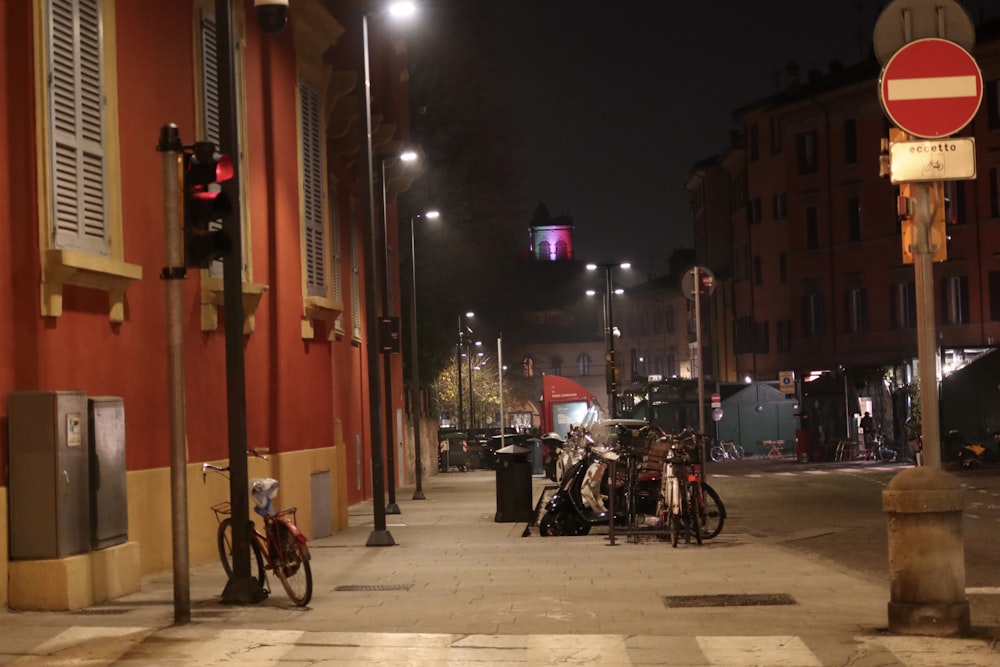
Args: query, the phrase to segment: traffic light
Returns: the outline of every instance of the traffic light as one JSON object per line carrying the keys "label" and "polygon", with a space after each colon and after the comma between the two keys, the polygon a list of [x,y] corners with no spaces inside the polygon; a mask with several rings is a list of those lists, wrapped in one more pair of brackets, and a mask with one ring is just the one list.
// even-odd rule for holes
{"label": "traffic light", "polygon": [[217,152],[213,142],[197,142],[184,152],[184,250],[185,266],[191,268],[208,268],[212,262],[229,254],[232,250],[232,241],[227,233],[221,229],[221,219],[231,213],[231,205],[228,197],[222,192],[220,183],[232,178],[234,174],[232,162],[228,156]]}

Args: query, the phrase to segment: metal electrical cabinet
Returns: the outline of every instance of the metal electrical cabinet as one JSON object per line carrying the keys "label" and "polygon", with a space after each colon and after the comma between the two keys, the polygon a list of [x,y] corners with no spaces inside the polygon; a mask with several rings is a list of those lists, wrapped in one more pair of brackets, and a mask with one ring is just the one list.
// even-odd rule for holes
{"label": "metal electrical cabinet", "polygon": [[91,542],[89,488],[88,406],[85,393],[72,391],[11,392],[8,397],[9,445],[9,499],[10,533],[9,552],[11,560],[59,558],[89,551]]}
{"label": "metal electrical cabinet", "polygon": [[90,397],[88,414],[90,471],[90,510],[91,548],[100,549],[126,542],[128,528],[126,479],[124,403],[122,397]]}

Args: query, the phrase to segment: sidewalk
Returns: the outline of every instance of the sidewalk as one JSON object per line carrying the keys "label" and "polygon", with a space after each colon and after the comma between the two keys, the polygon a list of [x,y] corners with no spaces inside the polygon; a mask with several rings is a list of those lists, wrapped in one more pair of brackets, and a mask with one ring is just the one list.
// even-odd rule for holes
{"label": "sidewalk", "polygon": [[[171,573],[144,580],[142,592],[82,612],[0,612],[0,664],[33,665],[253,664],[344,665],[376,661],[389,665],[451,664],[530,665],[561,663],[604,665],[1000,665],[1000,655],[983,639],[938,639],[890,636],[885,632],[888,583],[863,579],[836,564],[802,555],[749,535],[726,532],[703,546],[681,544],[677,549],[651,537],[630,544],[621,533],[612,547],[604,534],[573,538],[540,538],[536,528],[523,538],[524,523],[496,523],[495,473],[488,471],[434,475],[423,484],[427,500],[411,501],[412,489],[396,492],[401,514],[386,517],[395,547],[364,547],[373,526],[370,502],[351,507],[349,530],[311,543],[314,596],[308,609],[293,608],[276,581],[269,600],[254,606],[224,606],[217,601],[225,583],[218,563],[199,567],[191,572],[192,623],[174,627]],[[546,481],[535,477],[535,500]]]}

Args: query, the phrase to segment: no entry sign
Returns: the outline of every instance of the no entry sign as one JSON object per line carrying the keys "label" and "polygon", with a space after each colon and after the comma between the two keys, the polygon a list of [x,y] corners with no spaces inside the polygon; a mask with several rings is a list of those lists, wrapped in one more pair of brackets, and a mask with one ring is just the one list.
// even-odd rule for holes
{"label": "no entry sign", "polygon": [[896,126],[911,135],[931,139],[949,136],[959,131],[969,123],[978,110],[982,99],[983,83],[981,72],[974,58],[962,47],[950,41],[937,38],[924,38],[907,43],[890,58],[883,69],[879,85],[879,96],[885,113]]}

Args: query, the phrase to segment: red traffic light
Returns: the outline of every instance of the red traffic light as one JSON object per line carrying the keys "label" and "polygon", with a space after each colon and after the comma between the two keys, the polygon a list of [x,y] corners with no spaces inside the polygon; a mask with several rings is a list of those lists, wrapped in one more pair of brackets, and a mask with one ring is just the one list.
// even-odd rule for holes
{"label": "red traffic light", "polygon": [[232,251],[232,241],[227,233],[221,229],[221,221],[232,212],[230,200],[221,190],[221,183],[234,177],[233,163],[228,155],[218,153],[213,142],[197,142],[184,153],[184,208],[185,266],[206,268],[214,261],[222,258]]}

